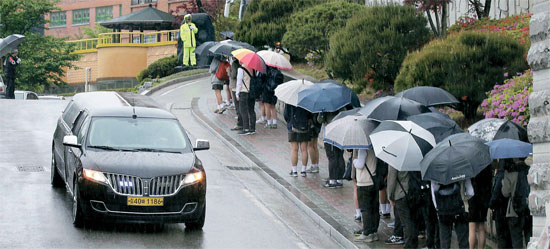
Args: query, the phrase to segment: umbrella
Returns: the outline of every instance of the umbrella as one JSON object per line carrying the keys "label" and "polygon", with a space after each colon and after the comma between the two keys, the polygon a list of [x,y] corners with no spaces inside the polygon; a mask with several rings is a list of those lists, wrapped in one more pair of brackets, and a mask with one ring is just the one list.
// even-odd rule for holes
{"label": "umbrella", "polygon": [[361,115],[357,112],[361,109],[359,108],[355,108],[350,110],[339,112],[331,121],[331,122],[349,116],[357,116]]}
{"label": "umbrella", "polygon": [[233,45],[237,45],[237,46],[251,50],[255,52],[257,49],[255,47],[248,43],[244,42],[237,41],[231,40],[222,40],[224,41],[220,41],[220,43],[225,43]]}
{"label": "umbrella", "polygon": [[436,144],[434,136],[430,132],[410,121],[383,121],[376,129],[372,131],[370,137],[376,157],[387,163],[399,171],[420,171],[419,164],[425,154],[427,154]]}
{"label": "umbrella", "polygon": [[403,91],[394,95],[397,97],[404,97],[418,102],[426,106],[449,105],[458,104],[459,102],[453,95],[446,91],[442,89],[437,87],[425,86],[417,86],[419,87],[414,87]]}
{"label": "umbrella", "polygon": [[0,57],[1,57],[7,54],[11,53],[12,50],[17,48],[18,45],[24,40],[25,36],[17,34],[13,34],[3,39],[0,43]]}
{"label": "umbrella", "polygon": [[451,119],[449,115],[445,113],[439,111],[437,108],[433,107],[428,107],[429,110],[433,113],[439,114],[440,115],[448,119]]}
{"label": "umbrella", "polygon": [[331,112],[336,111],[347,105],[351,103],[351,99],[352,91],[348,88],[344,86],[332,83],[316,83],[315,85],[307,89],[301,91],[298,95],[298,106],[303,108],[307,110],[312,113],[327,112]]}
{"label": "umbrella", "polygon": [[199,56],[211,56],[211,52],[209,50],[211,47],[217,44],[217,42],[211,41],[207,41],[198,46],[195,50],[195,54],[196,54]]}
{"label": "umbrella", "polygon": [[441,115],[436,113],[425,113],[421,114],[415,115],[407,117],[407,120],[411,121],[427,130],[433,134],[437,143],[438,142],[451,135],[464,132],[456,122]]}
{"label": "umbrella", "polygon": [[480,172],[492,162],[490,155],[489,147],[480,139],[472,136],[466,133],[459,133],[446,138],[436,145],[431,151],[426,154],[420,163],[422,178],[424,180],[431,180],[445,185],[475,177]]}
{"label": "umbrella", "polygon": [[415,101],[406,98],[400,97],[387,96],[383,97],[377,98],[369,102],[364,106],[360,109],[359,113],[372,119],[383,120],[405,120],[409,116],[415,115],[423,113],[429,112],[429,109],[425,106]]}
{"label": "umbrella", "polygon": [[244,54],[241,58],[237,58],[241,63],[242,64],[249,68],[253,69],[262,73],[266,73],[266,66],[263,60],[254,52],[250,53],[248,53]]}
{"label": "umbrella", "polygon": [[281,101],[285,103],[290,105],[297,106],[298,102],[298,93],[303,90],[313,86],[315,83],[302,79],[300,80],[294,80],[286,82],[276,87],[275,92],[275,96]]}
{"label": "umbrella", "polygon": [[482,139],[488,142],[496,139],[503,138],[509,138],[518,140],[528,142],[527,132],[525,128],[515,123],[505,119],[490,118],[488,119],[484,119],[477,122],[468,127],[468,130],[471,135]]}
{"label": "umbrella", "polygon": [[490,148],[490,154],[492,159],[498,159],[519,158],[524,158],[528,157],[532,154],[533,148],[532,144],[513,139],[506,138],[502,139],[497,139],[486,143]]}
{"label": "umbrella", "polygon": [[[361,104],[359,98],[356,93],[352,91],[351,101],[350,105],[354,108],[361,107]],[[347,87],[346,85],[335,80],[323,80],[318,82],[319,83],[332,83],[341,85]]]}
{"label": "umbrella", "polygon": [[244,48],[241,48],[236,50],[235,50],[232,52],[231,53],[235,58],[240,59],[245,55],[250,53],[254,53],[254,51]]}
{"label": "umbrella", "polygon": [[256,53],[264,60],[265,64],[269,66],[278,68],[282,70],[292,70],[292,66],[288,59],[282,55],[278,53],[271,51],[265,50],[263,50]]}
{"label": "umbrella", "polygon": [[220,35],[225,38],[228,39],[233,39],[234,35],[234,32],[230,31],[223,31],[225,32],[220,32]]}
{"label": "umbrella", "polygon": [[225,42],[226,43],[220,42],[209,48],[209,51],[214,54],[218,55],[227,56],[231,56],[231,52],[240,48],[242,48],[242,46]]}
{"label": "umbrella", "polygon": [[368,149],[372,148],[370,139],[367,136],[375,129],[378,124],[375,120],[369,120],[363,116],[348,116],[330,123],[324,128],[324,142],[331,144],[341,149]]}

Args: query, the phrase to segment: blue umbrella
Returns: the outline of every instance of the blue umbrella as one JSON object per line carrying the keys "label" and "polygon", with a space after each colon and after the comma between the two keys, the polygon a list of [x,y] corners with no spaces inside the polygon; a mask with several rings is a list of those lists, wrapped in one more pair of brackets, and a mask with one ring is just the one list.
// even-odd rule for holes
{"label": "blue umbrella", "polygon": [[524,142],[514,139],[505,138],[503,139],[499,139],[491,141],[486,143],[490,148],[491,159],[498,159],[519,158],[525,158],[531,155],[533,150],[532,144]]}
{"label": "blue umbrella", "polygon": [[[358,96],[357,95],[357,94],[352,91],[351,100],[351,101],[350,105],[354,108],[362,107]],[[348,87],[342,83],[339,82],[335,80],[323,80],[318,82],[319,83],[333,83],[339,85],[343,85],[341,86]]]}
{"label": "blue umbrella", "polygon": [[313,86],[298,93],[298,106],[303,108],[307,110],[312,113],[329,112],[334,112],[351,103],[352,91],[348,88],[342,85],[331,83],[317,83],[313,85]]}

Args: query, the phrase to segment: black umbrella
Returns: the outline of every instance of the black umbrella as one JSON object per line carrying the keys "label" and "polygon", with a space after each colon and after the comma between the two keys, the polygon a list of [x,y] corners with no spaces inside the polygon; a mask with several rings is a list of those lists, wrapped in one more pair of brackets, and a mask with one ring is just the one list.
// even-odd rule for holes
{"label": "black umbrella", "polygon": [[475,177],[478,174],[486,167],[491,164],[492,160],[490,156],[490,150],[483,140],[472,136],[466,133],[459,133],[448,137],[439,142],[431,151],[426,154],[420,163],[421,172],[423,180],[432,180],[438,183],[446,185]]}
{"label": "black umbrella", "polygon": [[360,114],[372,119],[381,120],[405,120],[409,116],[415,115],[423,113],[430,112],[427,107],[417,102],[403,97],[385,96],[373,100],[369,102],[359,110]]}
{"label": "black umbrella", "polygon": [[423,86],[417,86],[419,87],[414,87],[403,91],[394,95],[397,97],[404,97],[418,102],[426,106],[447,105],[458,104],[459,102],[453,95],[446,91],[442,89],[437,87]]}
{"label": "black umbrella", "polygon": [[234,32],[230,31],[223,31],[225,32],[220,32],[220,34],[223,38],[228,39],[233,39],[234,36]]}
{"label": "black umbrella", "polygon": [[223,40],[225,41],[220,41],[220,43],[228,43],[233,45],[237,45],[241,47],[241,48],[245,48],[253,51],[255,52],[258,50],[255,47],[248,43],[244,42],[237,41],[233,40]]}
{"label": "black umbrella", "polygon": [[[359,98],[355,92],[351,91],[352,92],[351,101],[350,105],[354,108],[362,107],[361,106],[361,104]],[[332,83],[341,85],[347,87],[346,85],[335,80],[323,80],[318,82],[319,83]]]}
{"label": "black umbrella", "polygon": [[16,49],[19,44],[24,40],[25,36],[17,34],[13,34],[1,40],[0,45],[0,57],[1,57],[12,52],[13,49]]}
{"label": "black umbrella", "polygon": [[231,52],[237,49],[243,48],[243,47],[238,45],[226,42],[218,42],[220,43],[216,44],[210,48],[209,49],[210,52],[216,55],[229,56],[227,57],[231,56]]}
{"label": "black umbrella", "polygon": [[207,41],[198,46],[195,50],[195,54],[200,57],[205,56],[210,56],[212,55],[209,49],[218,43],[214,41]]}
{"label": "black umbrella", "polygon": [[477,122],[468,127],[468,130],[471,135],[482,139],[488,142],[498,139],[505,138],[515,139],[521,141],[528,142],[527,130],[523,127],[515,123],[505,119],[490,118],[488,119],[484,119]]}
{"label": "black umbrella", "polygon": [[433,112],[431,113],[426,113],[410,116],[406,119],[413,122],[427,130],[434,135],[436,142],[439,142],[445,138],[451,135],[464,132],[457,123],[450,119],[446,118],[442,115]]}

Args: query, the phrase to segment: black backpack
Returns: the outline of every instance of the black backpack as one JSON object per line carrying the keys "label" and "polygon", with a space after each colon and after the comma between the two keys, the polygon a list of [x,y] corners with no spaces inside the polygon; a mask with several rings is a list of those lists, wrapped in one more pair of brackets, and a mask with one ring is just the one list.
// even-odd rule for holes
{"label": "black backpack", "polygon": [[270,68],[267,75],[267,82],[266,87],[267,91],[271,92],[273,93],[278,85],[282,84],[284,80],[284,77],[280,70],[279,70],[275,68]]}
{"label": "black backpack", "polygon": [[262,80],[261,76],[257,76],[254,72],[254,74],[252,74],[246,70],[243,66],[243,70],[247,73],[250,78],[250,82],[249,86],[248,93],[249,98],[256,99],[261,95],[262,91],[263,83],[262,85]]}
{"label": "black backpack", "polygon": [[305,132],[309,130],[310,124],[309,122],[310,118],[309,118],[311,114],[306,110],[300,107],[295,107],[292,114],[292,127],[300,132]]}
{"label": "black backpack", "polygon": [[465,213],[464,201],[462,199],[460,191],[460,183],[453,183],[446,185],[440,185],[439,190],[434,192],[437,205],[437,211],[439,215],[453,216]]}
{"label": "black backpack", "polygon": [[530,188],[529,184],[527,180],[527,170],[521,168],[518,172],[517,178],[518,177],[515,190],[514,195],[512,199],[512,205],[514,209],[518,216],[522,216],[529,215],[530,211],[528,205],[528,197],[530,192]]}
{"label": "black backpack", "polygon": [[410,209],[415,209],[419,208],[424,205],[425,201],[425,191],[421,190],[426,186],[423,187],[423,182],[421,179],[421,173],[418,171],[411,171],[407,173],[409,177],[408,184],[408,191],[405,191],[399,179],[396,180],[400,186],[405,193],[407,202]]}

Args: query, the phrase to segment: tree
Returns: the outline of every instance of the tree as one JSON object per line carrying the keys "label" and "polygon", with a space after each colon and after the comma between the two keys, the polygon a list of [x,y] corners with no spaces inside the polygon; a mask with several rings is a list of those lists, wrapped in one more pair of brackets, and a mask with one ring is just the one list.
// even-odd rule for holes
{"label": "tree", "polygon": [[330,51],[326,54],[325,66],[329,75],[351,81],[356,89],[361,90],[370,85],[376,89],[387,89],[392,88],[402,62],[408,51],[416,50],[429,41],[430,37],[429,31],[426,27],[426,19],[415,11],[411,6],[402,6],[390,5],[388,6],[379,6],[365,9],[356,13],[353,17],[349,19],[345,27],[336,32],[330,39]]}
{"label": "tree", "polygon": [[44,27],[44,24],[49,22],[43,18],[48,13],[58,9],[55,6],[56,1],[48,0],[2,0],[0,3],[0,14],[2,18],[0,22],[0,37],[5,37],[11,34],[21,34],[26,36],[25,41],[19,45],[19,53],[22,60],[21,64],[18,69],[18,75],[16,83],[17,88],[32,90],[40,92],[47,88],[57,85],[67,84],[63,78],[66,68],[74,68],[73,62],[79,59],[81,55],[75,54],[71,54],[75,49],[74,44],[66,43],[64,39],[60,39],[49,36],[42,36],[34,32]]}
{"label": "tree", "polygon": [[[443,38],[446,36],[446,32],[448,25],[446,20],[447,12],[447,5],[451,0],[405,0],[404,3],[410,5],[415,6],[420,13],[425,13],[433,33],[437,37]],[[477,0],[471,0],[474,1],[479,1]],[[433,17],[431,16],[433,12]]]}
{"label": "tree", "polygon": [[470,12],[474,12],[477,16],[480,19],[489,17],[489,13],[491,8],[491,4],[492,0],[485,0],[485,4],[483,4],[482,5],[481,0],[468,0],[469,4],[471,7]]}
{"label": "tree", "polygon": [[266,45],[272,46],[277,42],[281,41],[286,31],[286,25],[288,24],[290,16],[294,11],[298,11],[317,3],[325,2],[322,0],[279,0],[275,1],[271,0],[253,0],[248,4],[246,12],[243,19],[239,24],[235,33],[235,39],[249,43],[257,47],[262,47]]}
{"label": "tree", "polygon": [[97,38],[99,37],[99,34],[112,32],[112,30],[108,28],[104,27],[98,23],[96,23],[94,28],[86,27],[85,27],[83,32],[87,37],[88,39]]}
{"label": "tree", "polygon": [[329,40],[331,35],[337,31],[345,27],[347,19],[357,12],[364,8],[363,6],[355,3],[351,3],[341,0],[318,5],[296,12],[291,15],[290,20],[286,28],[287,30],[283,37],[282,42],[289,50],[289,52],[298,57],[303,58],[309,53],[313,53],[320,56],[320,61],[323,61],[324,55],[329,49]]}
{"label": "tree", "polygon": [[419,51],[411,53],[405,58],[400,72],[395,81],[395,91],[401,91],[416,86],[428,85],[443,88],[458,98],[460,102],[458,109],[463,112],[466,118],[473,121],[477,114],[477,108],[486,96],[485,92],[491,90],[496,83],[503,82],[506,74],[514,75],[519,72],[523,72],[527,67],[524,55],[525,47],[515,39],[503,34],[466,31],[448,37],[444,40],[434,40]]}

